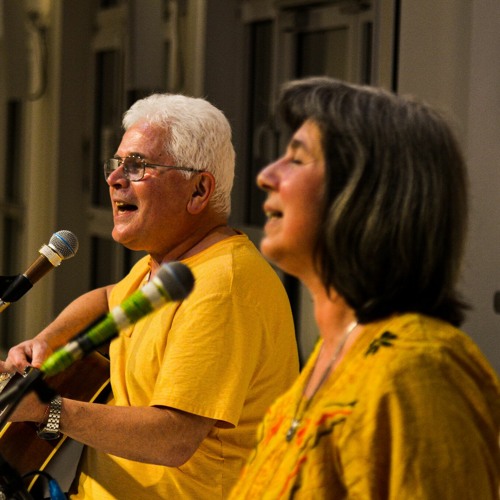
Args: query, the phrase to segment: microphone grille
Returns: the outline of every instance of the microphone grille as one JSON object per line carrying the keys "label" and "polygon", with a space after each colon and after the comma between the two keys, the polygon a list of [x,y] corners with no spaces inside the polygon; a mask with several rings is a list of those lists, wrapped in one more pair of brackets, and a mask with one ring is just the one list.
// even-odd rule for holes
{"label": "microphone grille", "polygon": [[171,262],[173,263],[164,264],[156,274],[155,278],[159,279],[170,297],[174,301],[182,300],[190,294],[194,286],[194,277],[189,267],[179,262]]}
{"label": "microphone grille", "polygon": [[64,260],[73,257],[77,253],[79,246],[78,238],[71,231],[65,230],[61,230],[53,234],[49,242],[49,246]]}

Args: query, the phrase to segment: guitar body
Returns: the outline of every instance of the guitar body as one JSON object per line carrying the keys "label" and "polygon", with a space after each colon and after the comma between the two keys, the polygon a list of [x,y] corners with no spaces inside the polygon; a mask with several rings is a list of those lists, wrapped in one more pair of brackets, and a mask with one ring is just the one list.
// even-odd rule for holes
{"label": "guitar body", "polygon": [[[0,432],[0,454],[21,476],[32,471],[44,470],[68,438],[62,434],[60,438],[53,440],[44,440],[38,437],[36,433],[38,426],[32,422],[11,422],[6,424]],[[87,402],[103,402],[108,394],[107,388],[109,383],[109,360],[96,351],[84,358],[77,361],[61,373],[46,378],[45,382],[61,396]],[[29,485],[28,490],[32,491],[37,478],[36,476]]]}

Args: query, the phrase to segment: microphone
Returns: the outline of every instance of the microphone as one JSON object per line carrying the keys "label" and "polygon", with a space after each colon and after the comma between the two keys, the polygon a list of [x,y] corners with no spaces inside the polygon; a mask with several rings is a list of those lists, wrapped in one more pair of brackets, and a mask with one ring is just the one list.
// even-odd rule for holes
{"label": "microphone", "polygon": [[12,303],[18,300],[33,287],[35,283],[51,270],[59,266],[62,260],[73,257],[78,250],[79,245],[77,237],[70,231],[62,230],[53,234],[48,245],[43,245],[39,251],[40,255],[23,274],[8,278],[9,283],[6,289],[2,291],[2,295],[0,299],[0,313]]}
{"label": "microphone", "polygon": [[190,269],[185,265],[179,262],[174,262],[169,264],[164,264],[150,282],[135,292],[123,302],[104,315],[85,331],[78,334],[64,346],[56,351],[45,360],[40,369],[46,376],[52,376],[64,370],[77,360],[119,335],[119,331],[135,323],[140,319],[167,302],[182,300],[190,294],[194,285],[194,278]]}

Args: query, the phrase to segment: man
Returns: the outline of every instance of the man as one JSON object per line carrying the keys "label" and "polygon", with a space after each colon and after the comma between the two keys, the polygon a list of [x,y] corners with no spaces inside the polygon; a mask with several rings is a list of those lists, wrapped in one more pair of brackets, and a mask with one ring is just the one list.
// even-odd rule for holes
{"label": "man", "polygon": [[[269,404],[292,383],[298,372],[298,358],[288,301],[280,280],[246,236],[229,227],[230,195],[234,173],[234,155],[229,124],[222,113],[203,99],[158,94],[136,102],[123,118],[125,133],[114,158],[105,163],[105,176],[109,187],[114,219],[113,239],[133,250],[145,250],[148,255],[139,261],[119,284],[94,290],[75,300],[46,328],[33,339],[13,347],[1,369],[22,371],[28,363],[38,367],[49,354],[94,320],[117,305],[148,281],[164,262],[181,261],[191,268],[195,278],[194,290],[184,301],[164,306],[127,329],[109,345],[112,397],[106,405],[62,399],[60,431],[86,445],[75,485],[75,498],[226,498],[254,444],[256,428]],[[18,421],[29,420],[45,424],[50,409],[31,394],[19,405],[11,419]]]}

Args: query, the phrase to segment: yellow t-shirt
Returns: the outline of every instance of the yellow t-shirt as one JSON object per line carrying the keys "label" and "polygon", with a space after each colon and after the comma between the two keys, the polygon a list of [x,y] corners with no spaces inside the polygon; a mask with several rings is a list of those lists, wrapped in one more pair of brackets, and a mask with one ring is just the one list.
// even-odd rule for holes
{"label": "yellow t-shirt", "polygon": [[319,351],[320,342],[295,385],[271,407],[259,432],[259,442],[231,496],[232,499],[324,499],[437,500],[498,499],[500,466],[499,441],[500,415],[500,389],[497,376],[472,341],[462,332],[443,322],[416,314],[406,314],[366,326],[331,376],[311,400],[294,437],[287,443],[286,435]]}
{"label": "yellow t-shirt", "polygon": [[[290,387],[298,374],[298,356],[290,308],[284,288],[276,274],[245,235],[240,234],[222,241],[200,253],[183,261],[193,272],[196,281],[192,293],[182,302],[168,304],[121,333],[110,345],[111,382],[113,397],[109,404],[120,406],[166,406],[219,420],[190,460],[178,469],[136,462],[101,453],[89,448],[85,449],[77,498],[104,500],[108,498],[184,498],[203,499],[226,498],[256,441],[256,430],[266,410],[276,397]],[[129,275],[114,288],[110,300],[110,309],[120,303],[141,285],[149,270],[149,258],[145,257],[134,266]]]}

